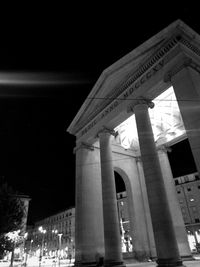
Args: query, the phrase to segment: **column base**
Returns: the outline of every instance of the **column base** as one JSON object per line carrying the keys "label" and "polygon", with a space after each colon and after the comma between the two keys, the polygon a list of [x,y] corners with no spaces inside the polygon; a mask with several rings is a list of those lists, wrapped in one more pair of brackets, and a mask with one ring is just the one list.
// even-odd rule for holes
{"label": "column base", "polygon": [[180,259],[176,260],[178,259],[157,259],[156,262],[158,264],[157,267],[171,267],[184,266],[182,260]]}
{"label": "column base", "polygon": [[104,262],[103,266],[106,267],[115,267],[113,266],[120,267],[126,267],[126,266],[123,261],[118,262],[116,261],[104,261]]}
{"label": "column base", "polygon": [[182,261],[192,261],[196,259],[191,255],[188,255],[186,256],[181,256]]}

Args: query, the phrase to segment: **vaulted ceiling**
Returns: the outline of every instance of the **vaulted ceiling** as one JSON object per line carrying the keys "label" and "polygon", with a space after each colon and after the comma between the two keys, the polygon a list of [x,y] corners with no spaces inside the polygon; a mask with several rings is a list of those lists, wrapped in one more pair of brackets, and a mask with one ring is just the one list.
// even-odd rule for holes
{"label": "vaulted ceiling", "polygon": [[[185,130],[182,119],[179,109],[175,94],[174,93],[173,87],[171,87],[156,98],[153,101],[155,105],[153,109],[149,109],[149,113],[153,131],[155,141],[157,145],[161,145],[178,137],[184,134]],[[114,129],[118,132],[116,139],[117,143],[122,145],[126,149],[130,149],[137,150],[139,149],[138,136],[136,124],[135,119],[135,114],[130,117]]]}

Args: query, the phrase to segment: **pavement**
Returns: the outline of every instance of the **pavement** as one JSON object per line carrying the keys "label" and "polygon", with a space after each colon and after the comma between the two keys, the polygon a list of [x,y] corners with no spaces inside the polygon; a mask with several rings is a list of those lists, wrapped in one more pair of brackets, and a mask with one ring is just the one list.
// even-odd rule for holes
{"label": "pavement", "polygon": [[[131,263],[125,265],[128,267],[155,267],[157,266],[156,262],[143,262],[141,263]],[[184,266],[189,267],[200,267],[200,260],[195,260],[193,261],[184,261],[183,264]]]}
{"label": "pavement", "polygon": [[[153,262],[141,262],[125,263],[127,267],[155,267],[157,266],[156,262],[155,262],[151,261]],[[184,261],[183,264],[186,267],[200,267],[200,255],[193,255],[194,259],[195,260],[189,261]],[[54,264],[56,263],[52,264],[41,264],[40,267],[59,267],[59,264],[58,263]],[[60,264],[61,267],[72,267],[73,265],[73,263],[69,264],[69,263],[64,262]],[[0,267],[9,267],[10,262],[0,262]],[[14,263],[13,267],[21,267],[25,266],[23,264],[18,262],[14,262]],[[39,264],[27,264],[27,267],[39,267]]]}
{"label": "pavement", "polygon": [[[183,261],[183,265],[187,267],[200,267],[200,254],[195,254],[197,255],[193,255],[194,260],[190,261]],[[141,262],[127,263],[126,266],[129,267],[156,267],[157,265],[157,263],[152,261],[153,262]]]}

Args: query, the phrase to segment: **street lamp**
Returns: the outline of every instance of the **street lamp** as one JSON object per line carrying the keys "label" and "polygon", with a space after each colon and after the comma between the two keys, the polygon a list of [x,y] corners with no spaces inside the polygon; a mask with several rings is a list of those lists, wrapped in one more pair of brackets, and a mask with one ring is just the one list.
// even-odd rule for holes
{"label": "street lamp", "polygon": [[39,267],[41,265],[41,261],[43,256],[44,244],[44,237],[46,232],[45,228],[44,230],[42,226],[41,225],[38,229],[41,234],[43,235],[42,238],[42,244],[40,252],[39,263]]}
{"label": "street lamp", "polygon": [[28,235],[27,231],[24,235],[24,239],[23,244],[24,242],[23,246],[24,254],[24,264],[26,267],[27,264],[28,252],[25,245],[26,245],[26,242]]}
{"label": "street lamp", "polygon": [[30,244],[29,254],[32,255],[32,247],[33,239],[31,239]]}
{"label": "street lamp", "polygon": [[61,233],[58,234],[59,240],[59,264],[60,266],[60,262],[61,248],[61,239],[63,234]]}
{"label": "street lamp", "polygon": [[61,243],[62,245],[61,239],[63,234],[62,233],[58,233],[58,231],[59,230],[55,229],[51,231],[53,232],[51,233],[57,234],[59,239],[59,247],[58,251],[59,253],[58,258],[59,264],[60,266],[60,262],[61,248]]}
{"label": "street lamp", "polygon": [[[53,234],[57,235],[58,231],[57,229],[53,229],[52,231],[52,235]],[[59,256],[57,255],[56,254],[56,253],[55,252],[54,256]]]}

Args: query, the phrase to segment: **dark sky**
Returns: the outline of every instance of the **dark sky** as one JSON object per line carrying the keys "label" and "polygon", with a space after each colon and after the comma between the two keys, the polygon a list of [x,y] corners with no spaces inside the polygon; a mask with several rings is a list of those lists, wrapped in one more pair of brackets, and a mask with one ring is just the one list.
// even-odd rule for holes
{"label": "dark sky", "polygon": [[199,13],[195,11],[197,7],[190,8],[182,3],[178,8],[161,1],[160,7],[143,4],[135,6],[121,1],[110,6],[99,1],[92,5],[84,4],[74,1],[73,4],[61,4],[33,6],[14,7],[4,10],[1,18],[0,65],[1,72],[33,72],[42,74],[44,71],[47,78],[59,73],[65,82],[61,85],[32,86],[22,85],[1,85],[0,111],[0,175],[4,176],[8,183],[21,192],[30,196],[29,223],[49,215],[61,209],[74,205],[75,165],[73,150],[75,143],[75,138],[67,133],[66,129],[72,120],[103,70],[177,19],[181,19],[195,30],[200,33]]}

